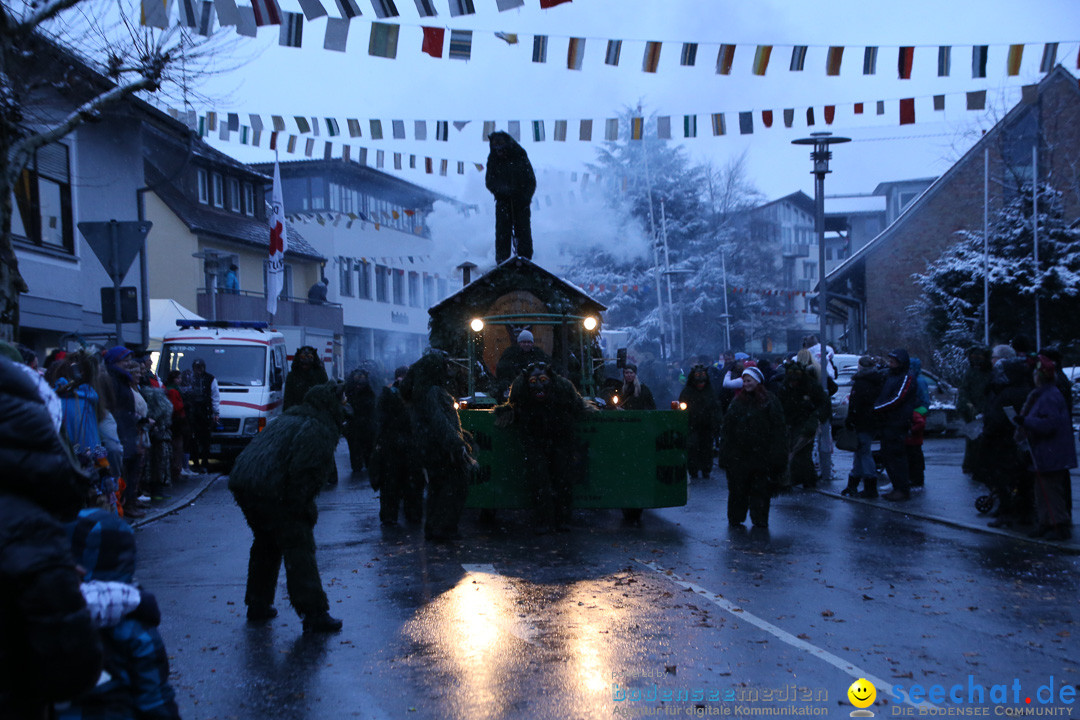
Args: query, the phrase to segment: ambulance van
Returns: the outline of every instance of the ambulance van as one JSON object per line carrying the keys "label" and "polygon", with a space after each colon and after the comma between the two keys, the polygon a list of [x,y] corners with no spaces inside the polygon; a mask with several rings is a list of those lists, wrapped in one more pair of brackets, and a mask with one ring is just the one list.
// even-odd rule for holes
{"label": "ambulance van", "polygon": [[287,370],[285,340],[282,333],[269,329],[266,322],[177,320],[178,329],[163,338],[157,369],[158,375],[163,381],[171,370],[190,371],[196,359],[205,360],[207,372],[216,378],[220,396],[219,423],[212,431],[211,455],[228,459],[239,453],[266,424],[282,413],[284,383]]}

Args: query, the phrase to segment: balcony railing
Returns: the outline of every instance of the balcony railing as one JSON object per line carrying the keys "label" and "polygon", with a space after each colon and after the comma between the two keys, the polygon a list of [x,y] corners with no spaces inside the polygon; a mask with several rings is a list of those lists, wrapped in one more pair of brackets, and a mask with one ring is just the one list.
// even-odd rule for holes
{"label": "balcony railing", "polygon": [[810,248],[809,244],[801,244],[787,243],[782,245],[782,255],[785,257],[791,257],[795,258],[802,257],[808,257]]}
{"label": "balcony railing", "polygon": [[[221,320],[267,320],[269,316],[266,309],[266,297],[264,293],[242,291],[238,294],[216,293],[212,296],[203,289],[199,289],[197,296],[197,311],[203,318]],[[289,297],[279,298],[274,321],[276,325],[287,326],[298,326],[323,329],[339,334],[343,333],[343,316],[342,305],[335,303],[311,304],[304,298]],[[212,309],[211,299],[215,301]]]}

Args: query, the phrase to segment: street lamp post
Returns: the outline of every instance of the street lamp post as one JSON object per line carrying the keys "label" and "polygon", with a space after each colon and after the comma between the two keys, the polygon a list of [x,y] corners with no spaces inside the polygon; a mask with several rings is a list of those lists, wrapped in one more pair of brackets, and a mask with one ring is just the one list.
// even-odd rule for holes
{"label": "street lamp post", "polygon": [[[808,137],[792,141],[793,145],[813,145],[811,157],[815,179],[815,225],[818,243],[819,276],[818,299],[821,384],[828,398],[827,339],[827,311],[828,295],[826,281],[826,259],[824,203],[824,185],[825,175],[829,173],[829,161],[832,155],[829,145],[850,142],[850,138],[832,136],[830,132],[817,132]],[[826,480],[831,479],[831,451],[830,442],[821,442],[820,447],[822,474]]]}

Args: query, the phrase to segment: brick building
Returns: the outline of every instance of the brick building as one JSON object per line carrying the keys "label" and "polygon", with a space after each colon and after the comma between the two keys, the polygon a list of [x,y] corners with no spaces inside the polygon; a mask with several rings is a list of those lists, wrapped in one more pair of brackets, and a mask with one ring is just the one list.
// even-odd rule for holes
{"label": "brick building", "polygon": [[[1067,223],[1080,217],[1080,88],[1075,77],[1059,65],[1037,85],[1024,88],[1023,98],[954,165],[927,189],[876,237],[827,274],[830,318],[845,328],[840,344],[853,352],[881,353],[895,347],[905,347],[922,358],[932,357],[923,320],[908,311],[920,293],[911,275],[922,272],[952,244],[957,230],[981,232],[984,226],[984,188],[988,187],[990,215],[1014,197],[1033,176],[1032,146],[1038,147],[1038,177],[1064,192]],[[990,158],[987,175],[985,157]]]}

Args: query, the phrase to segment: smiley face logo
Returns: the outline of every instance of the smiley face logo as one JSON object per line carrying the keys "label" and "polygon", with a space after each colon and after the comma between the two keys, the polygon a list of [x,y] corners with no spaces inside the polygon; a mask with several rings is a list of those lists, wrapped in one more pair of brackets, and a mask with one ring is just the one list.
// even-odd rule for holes
{"label": "smiley face logo", "polygon": [[864,678],[859,678],[848,689],[848,698],[852,705],[862,709],[872,705],[876,698],[876,689],[874,685]]}

